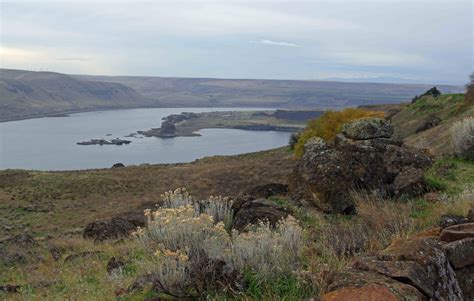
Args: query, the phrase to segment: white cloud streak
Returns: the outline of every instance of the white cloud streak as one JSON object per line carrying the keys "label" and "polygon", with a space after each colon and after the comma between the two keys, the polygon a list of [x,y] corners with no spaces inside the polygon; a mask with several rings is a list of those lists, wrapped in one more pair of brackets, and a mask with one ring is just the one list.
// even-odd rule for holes
{"label": "white cloud streak", "polygon": [[275,41],[270,40],[266,39],[262,39],[258,42],[261,44],[275,46],[293,47],[298,47],[298,45],[294,43],[289,42]]}

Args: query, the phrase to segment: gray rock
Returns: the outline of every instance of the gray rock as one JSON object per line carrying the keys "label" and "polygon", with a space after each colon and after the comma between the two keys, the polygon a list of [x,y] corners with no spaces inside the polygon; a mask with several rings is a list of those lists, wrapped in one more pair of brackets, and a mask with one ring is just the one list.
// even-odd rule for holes
{"label": "gray rock", "polygon": [[355,140],[363,140],[379,138],[391,138],[393,134],[394,130],[393,126],[387,121],[383,119],[377,118],[365,118],[350,123],[344,124],[342,132],[346,137]]}

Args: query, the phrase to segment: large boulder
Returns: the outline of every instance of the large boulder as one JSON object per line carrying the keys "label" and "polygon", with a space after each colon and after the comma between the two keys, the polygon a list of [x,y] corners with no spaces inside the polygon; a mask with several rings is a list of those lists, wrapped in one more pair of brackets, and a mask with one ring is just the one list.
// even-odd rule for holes
{"label": "large boulder", "polygon": [[256,199],[253,197],[245,196],[235,200],[232,206],[234,218],[233,217],[232,228],[240,231],[244,230],[249,225],[256,224],[260,221],[267,222],[274,226],[281,220],[286,218],[290,214],[289,210],[281,206],[279,206],[266,199]]}
{"label": "large boulder", "polygon": [[350,269],[349,271],[335,275],[335,280],[328,286],[327,291],[321,298],[322,301],[355,301],[359,300],[370,301],[399,301],[406,300],[419,301],[426,300],[425,296],[413,286],[394,280],[377,273],[354,269]]}
{"label": "large boulder", "polygon": [[92,239],[96,242],[100,242],[108,240],[126,237],[130,236],[131,233],[136,230],[137,227],[132,223],[122,218],[113,218],[109,221],[95,221],[88,224],[85,228],[83,234],[83,238],[88,239]]}
{"label": "large boulder", "polygon": [[394,130],[393,126],[389,123],[383,119],[377,118],[368,118],[364,119],[361,119],[354,122],[348,123],[344,125],[342,129],[342,133],[347,137],[354,140],[365,140],[379,138],[388,138],[392,137]]}
{"label": "large boulder", "polygon": [[386,261],[404,261],[415,262],[422,266],[429,280],[426,284],[432,286],[433,297],[430,298],[433,300],[463,300],[463,294],[460,287],[455,273],[450,263],[441,243],[435,238],[431,237],[414,237],[405,239],[402,238],[394,240],[386,249],[380,252],[379,259]]}
{"label": "large boulder", "polygon": [[459,240],[466,238],[474,238],[474,223],[463,223],[465,224],[460,224],[448,227],[444,229],[443,230],[440,235],[440,240],[444,242],[451,242]]}
{"label": "large boulder", "polygon": [[375,272],[413,286],[425,295],[431,298],[434,296],[433,284],[430,281],[427,271],[419,263],[412,261],[383,261],[375,259],[361,259],[353,263],[352,267],[361,270]]}
{"label": "large boulder", "polygon": [[448,243],[443,246],[447,254],[449,260],[452,266],[456,269],[474,265],[474,238],[465,238],[460,240]]}
{"label": "large boulder", "polygon": [[[309,203],[326,212],[351,213],[355,211],[355,207],[351,194],[355,191],[377,191],[383,196],[400,198],[406,196],[417,196],[427,192],[429,187],[424,178],[423,173],[432,163],[432,159],[423,152],[403,146],[400,142],[390,139],[393,130],[388,122],[380,119],[365,119],[346,125],[342,134],[337,135],[333,142],[327,143],[318,138],[310,139],[305,146],[304,154],[290,176],[289,183],[289,191],[293,200],[300,203]],[[357,131],[361,131],[359,135]]]}

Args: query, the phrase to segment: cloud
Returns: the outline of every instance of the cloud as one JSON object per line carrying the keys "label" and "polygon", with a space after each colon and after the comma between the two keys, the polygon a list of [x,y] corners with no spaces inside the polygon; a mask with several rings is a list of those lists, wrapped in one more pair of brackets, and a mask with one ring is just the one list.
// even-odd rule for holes
{"label": "cloud", "polygon": [[261,44],[276,46],[293,47],[298,47],[298,45],[294,43],[278,41],[274,41],[266,39],[263,39],[258,42]]}

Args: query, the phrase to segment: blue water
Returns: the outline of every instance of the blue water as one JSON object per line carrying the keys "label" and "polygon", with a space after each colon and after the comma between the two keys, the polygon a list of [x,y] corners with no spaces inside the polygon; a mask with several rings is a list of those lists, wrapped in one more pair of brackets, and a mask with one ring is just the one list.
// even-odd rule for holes
{"label": "blue water", "polygon": [[[229,129],[205,129],[198,132],[203,136],[195,137],[180,137],[169,139],[151,138],[123,137],[138,130],[147,130],[153,127],[160,127],[162,118],[171,114],[187,112],[228,111],[258,110],[257,109],[201,108],[155,108],[151,109],[134,109],[101,111],[73,114],[68,117],[52,117],[15,121],[0,123],[0,169],[71,170],[79,169],[106,168],[116,163],[120,162],[126,165],[148,163],[168,163],[189,162],[206,156],[239,154],[269,149],[286,145],[291,133],[267,131],[249,131]],[[99,138],[103,138],[109,140],[117,137],[133,141],[130,145],[79,146],[76,142]],[[113,136],[105,136],[109,133]]]}

